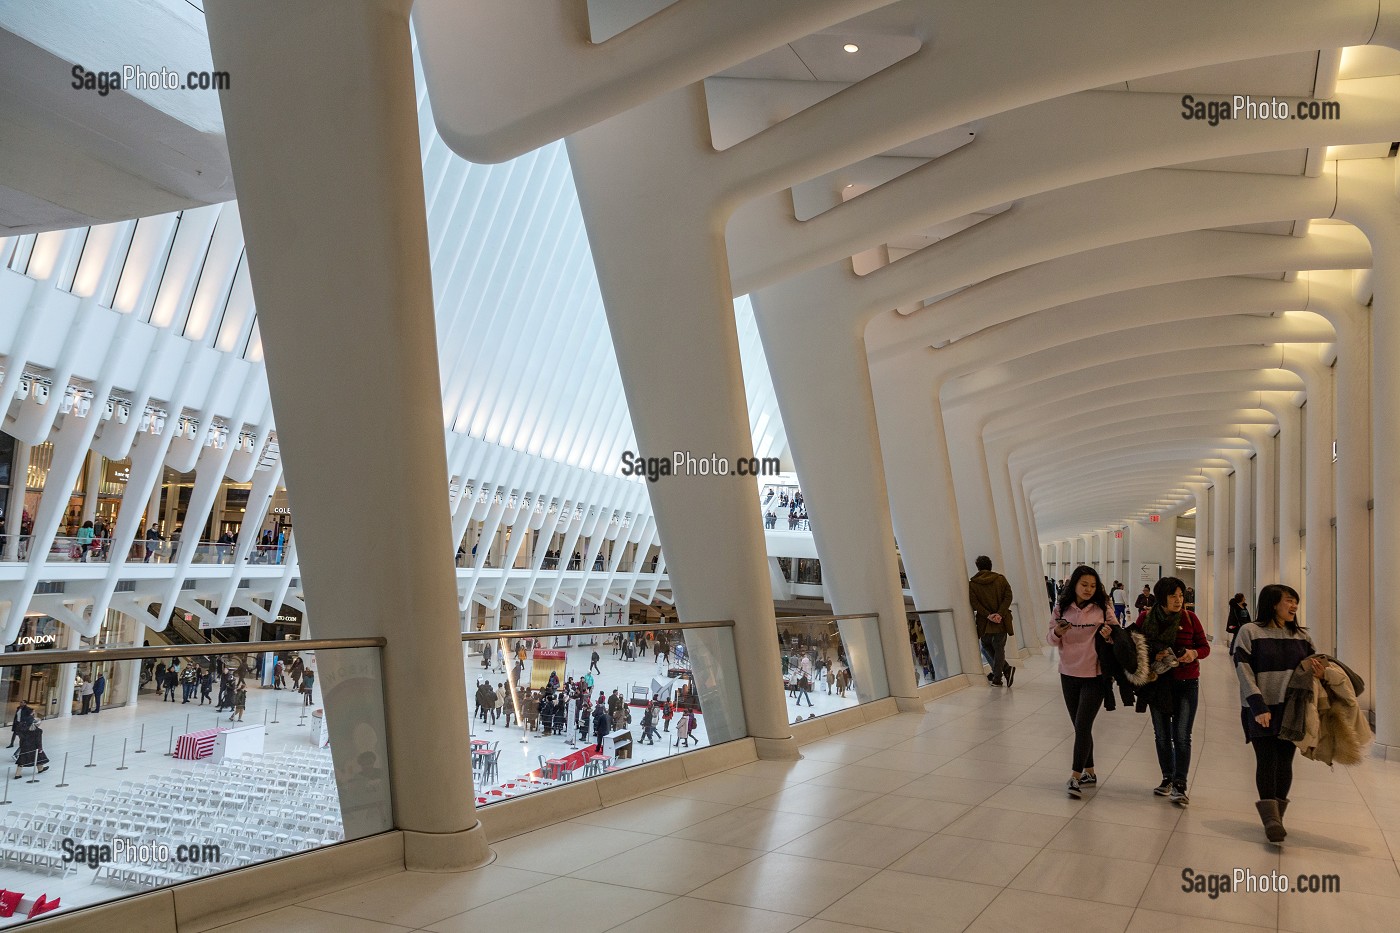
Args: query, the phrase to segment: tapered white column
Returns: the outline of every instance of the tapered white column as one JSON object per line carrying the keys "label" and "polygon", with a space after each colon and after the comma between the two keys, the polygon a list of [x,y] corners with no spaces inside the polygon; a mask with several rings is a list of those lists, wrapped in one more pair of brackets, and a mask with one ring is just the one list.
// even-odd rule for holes
{"label": "tapered white column", "polygon": [[1278,547],[1277,577],[1281,581],[1297,588],[1301,586],[1303,560],[1299,532],[1303,525],[1301,480],[1302,462],[1302,450],[1299,436],[1301,417],[1299,410],[1291,404],[1286,403],[1272,410],[1280,421],[1280,431],[1277,438],[1277,489],[1278,511],[1277,525]]}
{"label": "tapered white column", "polygon": [[1212,518],[1210,506],[1209,487],[1204,483],[1193,483],[1191,487],[1194,499],[1195,511],[1194,534],[1195,554],[1195,597],[1196,613],[1203,621],[1212,605],[1213,583],[1210,563],[1207,555],[1209,542],[1210,527]]}
{"label": "tapered white column", "polygon": [[1211,561],[1214,586],[1213,599],[1207,616],[1202,616],[1207,632],[1219,635],[1225,630],[1224,614],[1229,600],[1236,591],[1232,585],[1228,555],[1231,505],[1228,487],[1228,473],[1223,467],[1206,470],[1206,475],[1212,482],[1210,497],[1212,522],[1211,533]]}
{"label": "tapered white column", "polygon": [[899,572],[864,341],[835,321],[821,321],[823,309],[809,307],[802,301],[787,301],[783,288],[753,295],[754,311],[815,538],[825,590],[836,614],[878,613],[879,645],[862,643],[866,626],[856,622],[838,623],[862,693],[881,695],[887,682],[889,694],[910,711],[923,711],[910,658],[905,607]]}
{"label": "tapered white column", "polygon": [[1278,581],[1277,566],[1277,553],[1275,541],[1278,526],[1274,498],[1276,479],[1275,439],[1265,430],[1254,429],[1250,432],[1257,452],[1254,464],[1254,512],[1255,576],[1257,588]]}
{"label": "tapered white column", "polygon": [[[670,456],[679,451],[734,460],[753,456],[732,294],[728,282],[722,218],[706,185],[685,183],[706,173],[697,140],[708,137],[703,87],[697,85],[655,99],[568,138],[568,150],[636,438],[643,456]],[[649,493],[682,620],[732,619],[745,725],[763,757],[795,757],[797,753],[788,724],[759,501],[754,480],[740,475],[674,475],[650,486]],[[657,360],[666,360],[666,379],[657,378]]]}
{"label": "tapered white column", "polygon": [[979,678],[982,665],[968,597],[968,574],[941,412],[935,404],[932,417],[927,414],[935,397],[930,377],[904,359],[872,364],[871,379],[894,528],[918,609],[953,609],[938,616],[950,673],[964,673],[971,679]]}
{"label": "tapered white column", "polygon": [[[467,714],[447,500],[446,453],[407,0],[313,0],[288,6],[275,0],[214,0],[206,11],[214,64],[232,76],[221,100],[289,495],[294,496],[301,581],[321,637],[382,635],[390,642],[382,655],[394,824],[403,831],[408,868],[457,871],[482,864],[490,853],[474,813]],[[333,749],[373,748],[379,738],[336,710],[336,678],[323,676]],[[378,548],[345,548],[344,490],[374,490],[359,503],[357,520],[375,532]],[[412,481],[392,481],[406,464],[412,465]],[[363,443],[366,424],[374,425],[375,443]]]}
{"label": "tapered white column", "polygon": [[1254,485],[1252,475],[1255,464],[1251,459],[1243,456],[1232,456],[1235,465],[1233,487],[1233,507],[1234,511],[1231,544],[1233,548],[1232,577],[1236,591],[1244,593],[1252,606],[1255,601],[1255,595],[1251,548],[1254,530],[1251,515]]}

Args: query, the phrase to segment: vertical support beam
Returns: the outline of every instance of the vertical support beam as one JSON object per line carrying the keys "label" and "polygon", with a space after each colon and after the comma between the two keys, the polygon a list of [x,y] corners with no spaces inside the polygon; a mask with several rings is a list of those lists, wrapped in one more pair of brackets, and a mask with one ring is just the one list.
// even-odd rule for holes
{"label": "vertical support beam", "polygon": [[1227,603],[1234,593],[1229,576],[1228,547],[1228,535],[1230,508],[1227,471],[1220,468],[1205,471],[1212,482],[1210,497],[1211,501],[1211,548],[1214,552],[1211,557],[1213,585],[1212,601],[1207,615],[1202,616],[1207,632],[1219,635],[1223,632],[1223,619]]}
{"label": "vertical support beam", "polygon": [[30,452],[30,445],[17,439],[14,442],[14,461],[11,478],[11,484],[5,508],[4,523],[4,543],[3,560],[10,561],[18,559]]}
{"label": "vertical support beam", "polygon": [[[968,573],[942,415],[930,377],[904,359],[872,364],[871,378],[893,523],[918,609],[952,608],[953,612],[938,615],[950,673],[965,673],[973,683],[981,677],[982,664],[968,597]],[[929,402],[935,403],[930,417]]]}
{"label": "vertical support beam", "polygon": [[[788,291],[778,288],[753,295],[754,313],[797,472],[800,477],[828,597],[837,615],[877,611],[880,645],[850,645],[854,659],[870,658],[872,682],[860,688],[880,697],[883,679],[902,710],[923,712],[910,657],[904,599],[899,579],[898,564],[864,341],[847,328],[820,319],[821,311],[787,299]],[[856,626],[842,625],[843,642],[859,632]]]}
{"label": "vertical support beam", "polygon": [[1257,429],[1251,432],[1257,452],[1254,465],[1254,503],[1255,577],[1258,588],[1279,581],[1277,567],[1277,551],[1274,541],[1278,525],[1274,502],[1276,475],[1275,439],[1265,429]]}
{"label": "vertical support beam", "polygon": [[1335,653],[1337,649],[1336,578],[1334,571],[1334,465],[1332,461],[1332,441],[1334,437],[1334,378],[1331,370],[1316,372],[1306,383],[1307,403],[1302,412],[1305,426],[1304,457],[1306,480],[1304,492],[1304,572],[1306,576],[1306,593],[1303,619],[1313,634],[1316,646],[1323,652]]}
{"label": "vertical support beam", "polygon": [[1298,588],[1302,577],[1302,555],[1298,533],[1303,526],[1302,513],[1303,500],[1301,487],[1302,471],[1302,453],[1300,434],[1301,413],[1291,404],[1283,404],[1275,412],[1281,424],[1277,440],[1277,474],[1278,518],[1277,523],[1278,551],[1277,576],[1282,581]]}
{"label": "vertical support beam", "polygon": [[1254,528],[1251,521],[1251,508],[1253,493],[1252,471],[1255,464],[1242,454],[1231,458],[1235,463],[1233,502],[1234,509],[1233,538],[1234,555],[1232,575],[1236,591],[1244,593],[1252,606],[1255,602],[1256,593],[1254,589],[1250,547]]}
{"label": "vertical support beam", "polygon": [[[753,454],[720,209],[700,179],[708,175],[697,154],[711,151],[702,85],[662,96],[568,138],[568,149],[631,417],[642,455],[656,457],[687,451],[697,457],[750,458]],[[652,485],[649,491],[681,618],[727,618],[735,620],[734,636],[746,727],[764,758],[796,758],[781,685],[776,626],[759,503],[753,481],[748,477],[677,474]],[[667,379],[656,379],[657,360],[666,360]]]}
{"label": "vertical support beam", "polygon": [[[234,76],[221,98],[287,482],[297,510],[297,553],[305,598],[322,637],[382,635],[388,764],[393,777],[395,825],[404,831],[406,866],[416,870],[461,870],[485,863],[490,854],[474,810],[447,496],[446,455],[407,0],[310,0],[290,6],[273,0],[217,0],[206,7],[214,65]],[[375,489],[361,506],[362,525],[375,529],[380,548],[344,548],[344,489]],[[348,716],[338,720],[331,706],[332,747],[364,745]],[[388,482],[405,464],[413,465],[413,482]],[[363,444],[364,425],[375,424],[376,443]],[[434,702],[424,703],[423,684],[433,685]]]}

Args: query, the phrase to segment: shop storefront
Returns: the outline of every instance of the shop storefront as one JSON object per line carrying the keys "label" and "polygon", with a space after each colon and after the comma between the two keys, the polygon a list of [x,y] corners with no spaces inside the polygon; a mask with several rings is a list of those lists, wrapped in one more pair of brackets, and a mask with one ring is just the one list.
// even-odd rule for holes
{"label": "shop storefront", "polygon": [[[0,694],[5,704],[5,722],[10,722],[21,700],[46,715],[56,711],[58,706],[55,682],[57,670],[54,665],[27,665],[0,668]],[[25,617],[18,638],[4,649],[7,654],[59,648],[64,626],[49,616],[35,615]]]}

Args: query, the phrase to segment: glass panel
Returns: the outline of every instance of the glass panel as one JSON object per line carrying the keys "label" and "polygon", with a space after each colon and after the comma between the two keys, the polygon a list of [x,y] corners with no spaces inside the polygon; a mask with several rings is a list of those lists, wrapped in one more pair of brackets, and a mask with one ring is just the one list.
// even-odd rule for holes
{"label": "glass panel", "polygon": [[815,621],[779,617],[777,626],[783,677],[790,721],[797,722],[856,706],[889,695],[881,653],[877,621],[872,617],[834,621]]}
{"label": "glass panel", "polygon": [[[61,664],[23,664],[24,649],[7,652],[0,673],[0,691],[14,740],[0,798],[0,889],[21,896],[14,918],[26,917],[41,896],[64,911],[392,829],[379,648],[302,650],[302,692],[258,687],[252,654],[179,659],[154,658]],[[59,706],[71,700],[75,714],[60,715]]]}
{"label": "glass panel", "polygon": [[952,620],[952,610],[936,610],[909,614],[908,619],[910,629],[911,647],[914,656],[916,676],[920,686],[943,679],[950,675],[949,659],[945,646],[943,624]]}
{"label": "glass panel", "polygon": [[464,663],[472,725],[473,782],[478,806],[536,791],[746,736],[731,628],[717,627],[604,634],[581,629],[558,635],[504,633],[499,637],[463,641]]}

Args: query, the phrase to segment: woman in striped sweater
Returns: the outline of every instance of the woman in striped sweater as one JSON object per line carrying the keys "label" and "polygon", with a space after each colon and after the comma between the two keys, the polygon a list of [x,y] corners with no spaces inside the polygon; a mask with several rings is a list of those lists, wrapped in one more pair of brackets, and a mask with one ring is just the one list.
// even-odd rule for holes
{"label": "woman in striped sweater", "polygon": [[[1282,820],[1288,802],[1295,745],[1277,737],[1288,685],[1294,670],[1316,652],[1308,635],[1298,620],[1299,595],[1291,586],[1272,583],[1259,591],[1256,621],[1243,625],[1236,635],[1233,656],[1241,688],[1242,718],[1246,741],[1252,745],[1256,758],[1257,808],[1269,842],[1281,842],[1286,835]],[[1325,664],[1316,658],[1310,662],[1313,674],[1321,678]]]}

